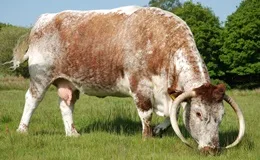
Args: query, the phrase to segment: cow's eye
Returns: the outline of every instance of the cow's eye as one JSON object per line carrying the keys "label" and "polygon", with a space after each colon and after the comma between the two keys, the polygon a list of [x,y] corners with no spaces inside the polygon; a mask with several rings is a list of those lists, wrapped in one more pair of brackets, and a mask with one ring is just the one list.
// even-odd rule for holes
{"label": "cow's eye", "polygon": [[200,112],[196,112],[196,116],[201,119],[202,119],[202,114]]}

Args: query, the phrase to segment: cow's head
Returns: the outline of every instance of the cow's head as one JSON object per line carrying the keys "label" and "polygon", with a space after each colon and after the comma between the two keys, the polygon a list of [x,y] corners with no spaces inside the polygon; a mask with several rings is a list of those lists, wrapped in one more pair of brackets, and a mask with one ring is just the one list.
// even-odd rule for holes
{"label": "cow's head", "polygon": [[177,122],[177,115],[179,108],[179,103],[186,101],[187,103],[184,110],[183,117],[185,126],[192,136],[198,144],[198,149],[205,153],[212,153],[214,154],[218,152],[220,147],[219,142],[219,126],[222,120],[224,113],[224,109],[223,100],[230,104],[238,116],[240,128],[238,137],[234,142],[226,147],[227,148],[233,147],[239,143],[244,134],[245,128],[245,124],[243,116],[241,111],[238,106],[230,97],[225,94],[225,86],[221,84],[216,86],[208,83],[197,88],[190,92],[186,92],[179,95],[174,101],[171,110],[171,123],[175,132],[178,136],[184,143],[189,144],[182,135],[179,129]]}

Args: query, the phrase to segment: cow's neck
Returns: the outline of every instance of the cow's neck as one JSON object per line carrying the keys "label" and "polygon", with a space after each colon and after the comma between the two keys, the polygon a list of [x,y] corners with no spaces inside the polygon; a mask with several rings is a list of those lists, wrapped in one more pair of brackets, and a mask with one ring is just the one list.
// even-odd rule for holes
{"label": "cow's neck", "polygon": [[177,81],[176,88],[185,91],[189,91],[202,85],[202,84],[210,82],[210,80],[207,69],[197,49],[195,48],[191,56],[191,54],[184,53],[182,49],[178,50],[175,55],[174,57],[175,65],[175,74],[177,74]]}

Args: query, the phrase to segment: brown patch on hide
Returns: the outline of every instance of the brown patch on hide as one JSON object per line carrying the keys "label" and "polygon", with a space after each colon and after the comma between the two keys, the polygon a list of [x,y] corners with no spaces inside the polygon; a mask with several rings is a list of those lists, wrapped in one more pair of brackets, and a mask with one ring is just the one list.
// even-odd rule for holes
{"label": "brown patch on hide", "polygon": [[142,93],[138,92],[136,93],[137,101],[137,107],[143,111],[147,111],[151,109],[152,108],[152,104],[150,99],[149,98],[144,96]]}
{"label": "brown patch on hide", "polygon": [[137,75],[134,75],[130,77],[130,87],[132,88],[130,88],[132,92],[135,92],[137,90],[139,82],[139,78],[138,80]]}
{"label": "brown patch on hide", "polygon": [[209,83],[207,83],[193,90],[195,91],[197,96],[201,97],[202,100],[208,103],[213,103],[218,102],[218,103],[222,101],[224,97],[225,93],[225,86],[222,84],[218,84],[220,85],[215,86]]}
{"label": "brown patch on hide", "polygon": [[38,96],[37,95],[38,91],[37,86],[36,88],[34,84],[33,86],[33,82],[30,82],[30,88],[29,89],[32,95],[32,97],[37,98]]}
{"label": "brown patch on hide", "polygon": [[169,95],[173,95],[175,98],[179,96],[179,95],[183,93],[183,91],[179,90],[177,90],[177,85],[179,84],[177,84],[179,80],[179,76],[177,72],[176,74],[176,68],[174,65],[174,72],[173,70],[174,74],[173,73],[172,77],[171,81],[173,82],[171,86],[171,87],[168,88],[167,91]]}
{"label": "brown patch on hide", "polygon": [[[118,29],[124,19],[124,15],[114,14],[104,14],[106,15],[89,13],[88,15],[80,15],[80,16],[65,12],[57,16],[55,22],[56,27],[59,31],[60,39],[65,52],[62,57],[56,61],[56,65],[55,72],[61,73],[74,78],[81,82],[89,84],[93,88],[99,89],[102,88],[110,88],[116,85],[117,78],[124,78],[124,73],[122,47],[119,42],[122,37],[117,37]],[[71,24],[68,25],[68,20]]]}
{"label": "brown patch on hide", "polygon": [[213,91],[212,95],[217,102],[219,102],[223,100],[225,93],[225,91],[226,89],[224,84],[220,84],[216,86],[217,88]]}

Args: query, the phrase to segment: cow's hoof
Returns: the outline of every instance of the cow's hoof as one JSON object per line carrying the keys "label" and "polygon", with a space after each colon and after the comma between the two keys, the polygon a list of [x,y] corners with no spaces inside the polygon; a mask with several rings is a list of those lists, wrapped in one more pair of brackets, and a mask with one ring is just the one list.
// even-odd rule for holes
{"label": "cow's hoof", "polygon": [[143,141],[146,141],[153,138],[153,136],[152,135],[146,136],[148,135],[143,135],[142,138]]}
{"label": "cow's hoof", "polygon": [[17,130],[15,131],[22,134],[27,134],[28,132],[28,126],[24,124],[20,124]]}
{"label": "cow's hoof", "polygon": [[75,137],[79,137],[81,135],[78,133],[74,133],[70,136]]}
{"label": "cow's hoof", "polygon": [[24,134],[28,134],[28,131],[27,130],[22,128],[18,128],[16,131],[17,133]]}
{"label": "cow's hoof", "polygon": [[164,129],[160,126],[156,126],[153,130],[153,135],[157,137],[162,137],[162,135],[165,131],[165,129]]}
{"label": "cow's hoof", "polygon": [[73,132],[69,134],[66,134],[67,137],[79,137],[81,135],[77,132]]}

